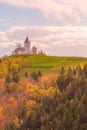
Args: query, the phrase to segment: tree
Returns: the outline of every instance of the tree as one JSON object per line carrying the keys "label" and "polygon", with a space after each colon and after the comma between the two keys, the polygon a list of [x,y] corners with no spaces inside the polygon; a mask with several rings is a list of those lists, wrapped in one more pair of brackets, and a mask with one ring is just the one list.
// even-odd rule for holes
{"label": "tree", "polygon": [[2,77],[6,77],[8,73],[8,68],[6,64],[5,63],[1,63],[0,66],[0,79]]}
{"label": "tree", "polygon": [[28,73],[26,71],[24,75],[27,79],[28,77]]}
{"label": "tree", "polygon": [[44,55],[45,55],[44,51],[42,50],[37,54]]}
{"label": "tree", "polygon": [[76,75],[76,69],[73,69],[73,74]]}
{"label": "tree", "polygon": [[41,71],[38,71],[38,78],[42,76],[42,75]]}
{"label": "tree", "polygon": [[34,45],[34,47],[32,47],[31,53],[33,54],[37,54],[37,49]]}
{"label": "tree", "polygon": [[0,60],[0,64],[2,62],[1,58]]}
{"label": "tree", "polygon": [[73,77],[73,75],[74,75],[71,67],[69,67],[67,74],[67,81],[68,83],[72,81]]}
{"label": "tree", "polygon": [[34,73],[31,73],[31,77],[35,80],[38,80],[38,76],[36,72],[32,72]]}
{"label": "tree", "polygon": [[61,75],[57,78],[57,82],[58,88],[61,90],[59,91],[64,91],[66,88],[68,84],[68,82],[66,76],[62,75]]}
{"label": "tree", "polygon": [[60,71],[60,75],[63,75],[65,72],[65,70],[63,66]]}
{"label": "tree", "polygon": [[12,81],[10,76],[7,76],[6,79],[6,83],[10,83]]}
{"label": "tree", "polygon": [[83,70],[84,73],[87,79],[87,64],[85,64]]}
{"label": "tree", "polygon": [[18,74],[16,73],[14,74],[13,75],[13,81],[16,83],[18,83],[19,79]]}
{"label": "tree", "polygon": [[18,129],[14,124],[12,121],[10,124],[6,126],[5,130],[18,130]]}

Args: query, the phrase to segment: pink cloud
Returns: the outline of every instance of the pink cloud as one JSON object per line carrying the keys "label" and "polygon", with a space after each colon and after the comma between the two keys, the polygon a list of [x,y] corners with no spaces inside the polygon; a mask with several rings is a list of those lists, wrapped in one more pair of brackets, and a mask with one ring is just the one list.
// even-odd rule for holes
{"label": "pink cloud", "polygon": [[26,34],[28,34],[30,38],[30,40],[32,43],[41,44],[43,43],[44,44],[52,45],[52,43],[55,47],[55,43],[58,47],[58,45],[65,46],[71,45],[71,46],[83,44],[86,45],[87,37],[87,27],[80,27],[64,26],[59,26],[61,27],[57,26],[15,26],[11,27],[7,32],[0,32],[1,42],[8,44],[10,42],[12,42],[14,46],[15,41],[17,41],[17,40],[21,42],[24,42],[21,40],[24,40],[26,36]]}
{"label": "pink cloud", "polygon": [[82,14],[85,18],[87,15],[87,0],[72,0],[74,1],[68,0],[61,0],[60,2],[57,0],[43,0],[45,1],[41,0],[14,0],[16,1],[8,0],[0,0],[0,2],[11,4],[15,6],[24,7],[34,9],[40,10],[46,18],[50,18],[50,17],[56,20],[59,20],[64,19],[65,16],[69,17],[69,18],[78,22],[80,19],[81,21],[81,16]]}

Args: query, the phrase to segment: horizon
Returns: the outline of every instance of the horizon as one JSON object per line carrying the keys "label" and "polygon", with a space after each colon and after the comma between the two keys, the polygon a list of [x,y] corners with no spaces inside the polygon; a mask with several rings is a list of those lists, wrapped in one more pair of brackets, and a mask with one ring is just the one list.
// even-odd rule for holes
{"label": "horizon", "polygon": [[16,47],[17,43],[21,43],[23,46],[23,43],[27,35],[28,35],[29,38],[31,43],[31,47],[36,46],[39,52],[42,49],[47,55],[62,56],[70,56],[83,57],[87,57],[87,11],[86,4],[87,6],[87,1],[83,0],[79,1],[80,0],[75,1],[75,0],[72,2],[68,0],[60,0],[62,1],[56,0],[48,0],[44,1],[38,0],[33,0],[26,1],[28,0],[22,1],[24,0],[18,1],[4,0],[0,0],[0,12],[2,12],[0,15],[0,57],[4,56],[5,55],[10,55],[12,52]]}

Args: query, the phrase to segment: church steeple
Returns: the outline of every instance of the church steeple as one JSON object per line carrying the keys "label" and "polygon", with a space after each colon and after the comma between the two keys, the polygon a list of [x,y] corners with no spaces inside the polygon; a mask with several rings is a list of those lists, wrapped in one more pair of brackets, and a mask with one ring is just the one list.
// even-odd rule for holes
{"label": "church steeple", "polygon": [[30,41],[28,37],[27,35],[24,43],[30,43]]}
{"label": "church steeple", "polygon": [[25,54],[30,54],[30,41],[28,37],[29,36],[27,36],[24,42],[25,50]]}

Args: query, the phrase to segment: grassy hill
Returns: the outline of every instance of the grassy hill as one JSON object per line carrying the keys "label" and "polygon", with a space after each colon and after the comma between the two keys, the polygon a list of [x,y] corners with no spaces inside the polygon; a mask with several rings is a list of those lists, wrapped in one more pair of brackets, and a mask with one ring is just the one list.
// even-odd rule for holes
{"label": "grassy hill", "polygon": [[[23,65],[24,65],[22,69],[19,73],[20,76],[24,75],[25,72],[28,72],[30,74],[35,71],[36,72],[40,71],[39,70],[44,74],[48,74],[53,72],[58,73],[58,72],[61,68],[62,66],[65,67],[66,71],[68,67],[70,67],[75,68],[79,63],[81,66],[87,63],[87,58],[77,57],[66,57],[52,56],[36,55],[23,55],[21,56],[23,61]],[[11,56],[11,58],[16,58],[20,56],[15,55],[17,56]]]}

